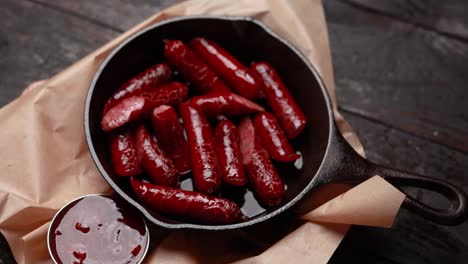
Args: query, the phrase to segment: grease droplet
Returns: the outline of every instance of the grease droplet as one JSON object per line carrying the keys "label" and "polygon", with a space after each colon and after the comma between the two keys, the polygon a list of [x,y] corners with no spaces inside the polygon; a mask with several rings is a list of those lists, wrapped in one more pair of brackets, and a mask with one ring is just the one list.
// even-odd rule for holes
{"label": "grease droplet", "polygon": [[88,233],[90,231],[90,227],[80,224],[82,223],[77,222],[75,225],[75,229],[81,231],[83,233]]}
{"label": "grease droplet", "polygon": [[74,251],[73,254],[73,256],[79,260],[80,262],[78,263],[83,263],[83,262],[86,258],[87,255],[86,252],[78,252]]}
{"label": "grease droplet", "polygon": [[137,256],[141,250],[141,246],[139,245],[135,247],[131,252],[131,253],[133,256]]}

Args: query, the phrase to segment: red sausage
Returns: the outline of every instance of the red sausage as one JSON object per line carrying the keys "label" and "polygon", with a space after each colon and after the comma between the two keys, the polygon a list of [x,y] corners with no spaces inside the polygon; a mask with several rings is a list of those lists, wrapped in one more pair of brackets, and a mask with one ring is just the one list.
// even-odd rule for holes
{"label": "red sausage", "polygon": [[136,76],[126,82],[122,85],[120,87],[107,102],[104,108],[104,113],[124,99],[129,97],[153,90],[159,85],[168,81],[172,75],[172,71],[168,65],[164,63],[160,63],[153,66],[140,73]]}
{"label": "red sausage", "polygon": [[133,190],[144,205],[156,211],[163,213],[177,216],[188,217],[194,220],[206,223],[219,224],[230,224],[242,221],[245,217],[239,207],[233,202],[226,199],[208,196],[200,193],[161,186],[157,186],[149,183],[142,182],[132,178],[131,183]]}
{"label": "red sausage", "polygon": [[101,121],[101,129],[107,132],[122,126],[130,122],[136,121],[148,116],[155,107],[165,104],[172,105],[183,101],[188,95],[188,85],[177,82],[173,82],[161,86],[156,90],[143,93],[137,96],[134,96],[124,99],[105,113]]}
{"label": "red sausage", "polygon": [[109,136],[109,142],[112,160],[112,163],[115,173],[120,176],[134,176],[142,173],[141,163],[136,150],[134,135],[128,130],[122,132],[114,133]]}
{"label": "red sausage", "polygon": [[195,85],[196,88],[202,93],[208,93],[222,91],[230,91],[227,85],[207,66],[205,62],[186,45],[181,40],[166,40],[164,54],[166,58],[173,67],[180,71],[185,78]]}
{"label": "red sausage", "polygon": [[149,100],[153,109],[158,106],[163,105],[161,104],[173,105],[177,104],[181,102],[187,98],[189,90],[187,84],[182,83],[178,82],[172,82],[162,86],[155,91],[141,94],[144,97]]}
{"label": "red sausage", "polygon": [[284,186],[282,181],[270,160],[267,153],[263,148],[260,143],[253,125],[250,118],[244,118],[241,122],[239,127],[241,143],[241,148],[243,163],[245,167],[250,181],[254,189],[255,194],[261,203],[267,206],[275,206],[281,203],[284,196]]}
{"label": "red sausage", "polygon": [[188,144],[184,134],[184,130],[179,121],[179,118],[176,112],[172,106],[164,105],[154,108],[152,115],[152,127],[159,144],[165,152],[172,160],[179,174],[184,174],[190,171],[191,167],[190,161]]}
{"label": "red sausage", "polygon": [[145,98],[141,96],[133,96],[125,99],[110,109],[105,113],[101,121],[101,126],[102,130],[107,132],[131,122],[135,121],[141,118],[146,112],[151,111],[149,104]]}
{"label": "red sausage", "polygon": [[182,117],[187,135],[192,163],[192,170],[196,189],[202,193],[211,194],[217,191],[221,184],[221,173],[220,175],[213,139],[213,134],[212,129],[204,116],[195,108],[185,103],[179,105],[180,109],[180,113]]}
{"label": "red sausage", "polygon": [[264,108],[257,104],[243,97],[233,93],[229,92],[221,92],[205,95],[193,97],[190,101],[190,104],[195,106],[202,111],[205,116],[209,118],[218,116],[222,115],[230,117],[231,116],[237,116],[249,114],[251,113],[264,111]]}
{"label": "red sausage", "polygon": [[241,159],[239,132],[234,123],[228,120],[221,120],[215,129],[215,143],[217,151],[217,155],[224,182],[236,186],[245,186],[246,182],[243,165]]}
{"label": "red sausage", "polygon": [[265,94],[268,105],[269,105],[283,129],[289,139],[292,139],[298,136],[304,128],[306,124],[306,117],[297,104],[285,85],[282,81],[277,73],[272,66],[265,62],[259,62],[257,63],[253,63],[251,67],[263,78],[263,93]]}
{"label": "red sausage", "polygon": [[155,139],[149,132],[144,125],[140,125],[137,129],[136,136],[136,142],[138,154],[141,160],[143,168],[149,175],[155,184],[176,187],[179,185],[177,171],[173,163],[169,157],[168,158],[158,145]]}
{"label": "red sausage", "polygon": [[266,112],[261,113],[257,114],[253,121],[254,126],[256,132],[260,138],[262,144],[268,152],[273,159],[280,162],[289,162],[294,161],[300,157],[300,155],[296,154],[293,149],[279,125],[273,114]]}
{"label": "red sausage", "polygon": [[202,38],[195,38],[190,43],[191,48],[216,72],[231,86],[241,95],[249,99],[254,99],[259,97],[261,86],[261,80],[257,79],[257,77],[252,74],[250,69],[237,60],[234,56],[230,54],[213,41]]}

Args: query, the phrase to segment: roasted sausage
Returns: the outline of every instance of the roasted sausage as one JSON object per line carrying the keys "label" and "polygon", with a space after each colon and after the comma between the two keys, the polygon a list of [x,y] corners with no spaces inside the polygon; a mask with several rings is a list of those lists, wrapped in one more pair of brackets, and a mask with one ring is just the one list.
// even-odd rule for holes
{"label": "roasted sausage", "polygon": [[213,93],[211,94],[193,97],[190,101],[190,104],[196,106],[206,117],[210,118],[219,116],[223,115],[228,117],[245,115],[251,113],[264,111],[264,108],[257,104],[243,97],[233,93],[229,92],[222,92],[218,93]]}
{"label": "roasted sausage", "polygon": [[179,118],[175,110],[172,106],[162,105],[153,110],[151,119],[153,131],[159,144],[165,152],[172,160],[179,174],[185,174],[191,170],[191,165],[188,144],[184,134],[184,130],[179,120]]}
{"label": "roasted sausage", "polygon": [[170,78],[172,74],[172,71],[168,65],[164,63],[160,63],[153,66],[138,74],[138,75],[124,83],[113,95],[107,102],[104,108],[104,113],[124,99],[129,97],[153,90],[160,85],[167,82]]}
{"label": "roasted sausage", "polygon": [[151,111],[156,107],[164,104],[171,105],[181,102],[188,96],[188,85],[177,82],[172,82],[161,86],[161,87],[156,90],[143,93],[137,96],[134,96],[124,99],[119,103],[108,110],[104,115],[101,121],[101,129],[107,132],[122,126],[128,123],[139,120],[151,114]]}
{"label": "roasted sausage", "polygon": [[136,134],[136,145],[138,153],[142,163],[142,166],[145,171],[151,178],[155,184],[176,187],[179,185],[177,171],[172,161],[164,152],[160,147],[155,139],[145,127],[142,123],[137,129]]}
{"label": "roasted sausage", "polygon": [[145,97],[151,104],[150,106],[152,109],[163,104],[171,105],[175,105],[181,102],[187,98],[189,90],[187,84],[182,83],[178,82],[171,82],[157,89],[156,91],[144,93],[141,96]]}
{"label": "roasted sausage", "polygon": [[213,197],[196,192],[170,188],[163,186],[158,186],[131,178],[131,183],[133,190],[144,205],[156,211],[167,214],[178,216],[187,217],[200,222],[216,224],[230,224],[242,221],[245,217],[239,207],[235,203],[223,198]]}
{"label": "roasted sausage", "polygon": [[270,160],[267,153],[260,143],[254,127],[251,120],[247,117],[242,120],[239,127],[241,143],[241,150],[243,162],[246,169],[247,174],[252,185],[256,196],[261,203],[267,206],[275,206],[281,203],[283,199],[285,190],[283,183],[276,170]]}
{"label": "roasted sausage", "polygon": [[112,161],[113,168],[115,173],[120,176],[134,176],[142,173],[141,163],[137,153],[136,147],[135,140],[134,136],[130,130],[120,131],[113,133],[109,136],[109,142]]}
{"label": "roasted sausage", "polygon": [[259,97],[261,89],[261,80],[252,74],[250,69],[245,66],[232,55],[222,48],[215,42],[204,38],[195,38],[190,43],[190,47],[222,78],[239,94],[249,99],[255,99]]}
{"label": "roasted sausage", "polygon": [[224,182],[236,186],[244,186],[246,183],[246,179],[243,166],[241,159],[239,132],[234,123],[228,120],[221,120],[215,128],[215,142],[220,169]]}
{"label": "roasted sausage", "polygon": [[198,91],[202,93],[207,93],[223,91],[231,91],[221,78],[219,78],[215,72],[209,68],[207,64],[185,44],[179,40],[166,40],[165,45],[164,54],[169,63],[176,69],[181,72],[184,77],[193,84]]}
{"label": "roasted sausage", "polygon": [[207,194],[211,194],[217,191],[220,187],[222,178],[220,173],[214,144],[213,143],[213,131],[205,117],[194,107],[186,103],[181,103],[179,106],[180,113],[182,117],[187,135],[192,163],[192,170],[196,189],[201,192]]}
{"label": "roasted sausage", "polygon": [[253,121],[256,133],[259,137],[263,146],[268,152],[273,159],[280,162],[289,162],[297,160],[301,155],[296,154],[291,146],[273,114],[267,112],[263,112],[256,115]]}
{"label": "roasted sausage", "polygon": [[259,62],[251,64],[251,67],[258,75],[262,77],[263,83],[263,92],[269,105],[288,138],[292,139],[298,136],[304,128],[306,124],[306,117],[290,93],[286,86],[282,81],[277,73],[271,65],[265,62]]}

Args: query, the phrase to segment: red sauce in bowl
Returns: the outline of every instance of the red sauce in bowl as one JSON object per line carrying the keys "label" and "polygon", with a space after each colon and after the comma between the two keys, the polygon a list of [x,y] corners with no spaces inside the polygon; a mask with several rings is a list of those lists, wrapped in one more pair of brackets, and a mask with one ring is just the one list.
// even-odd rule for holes
{"label": "red sauce in bowl", "polygon": [[51,256],[56,263],[71,264],[104,264],[108,263],[117,264],[129,264],[140,263],[146,252],[149,241],[149,235],[144,220],[136,210],[129,206],[119,201],[106,196],[96,195],[92,195],[79,198],[73,201],[60,210],[53,220],[49,230],[48,239],[49,249]]}

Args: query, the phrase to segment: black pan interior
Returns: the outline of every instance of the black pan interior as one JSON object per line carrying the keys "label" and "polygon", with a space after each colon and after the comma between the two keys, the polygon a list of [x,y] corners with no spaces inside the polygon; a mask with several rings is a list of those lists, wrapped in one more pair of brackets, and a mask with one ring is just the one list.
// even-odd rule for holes
{"label": "black pan interior", "polygon": [[[181,18],[160,23],[145,30],[121,45],[103,62],[90,88],[85,113],[85,125],[90,151],[97,166],[101,173],[118,194],[142,211],[149,220],[161,226],[172,228],[227,229],[247,226],[265,220],[287,209],[305,194],[318,170],[325,155],[330,133],[331,112],[329,100],[317,73],[304,57],[286,43],[257,22],[241,18],[203,17],[193,17],[191,18]],[[247,65],[253,61],[266,61],[274,66],[307,116],[308,124],[303,133],[293,141],[294,147],[303,154],[302,167],[299,171],[291,166],[277,166],[287,187],[286,197],[280,206],[266,210],[257,206],[254,200],[247,197],[242,208],[251,216],[251,220],[237,225],[216,226],[186,223],[180,220],[167,218],[144,208],[140,205],[129,187],[127,178],[117,177],[113,172],[109,162],[109,153],[106,137],[99,127],[103,107],[106,101],[122,83],[144,69],[163,60],[163,39],[181,39],[186,41],[199,36],[215,40]],[[191,186],[187,179],[182,186]]]}

